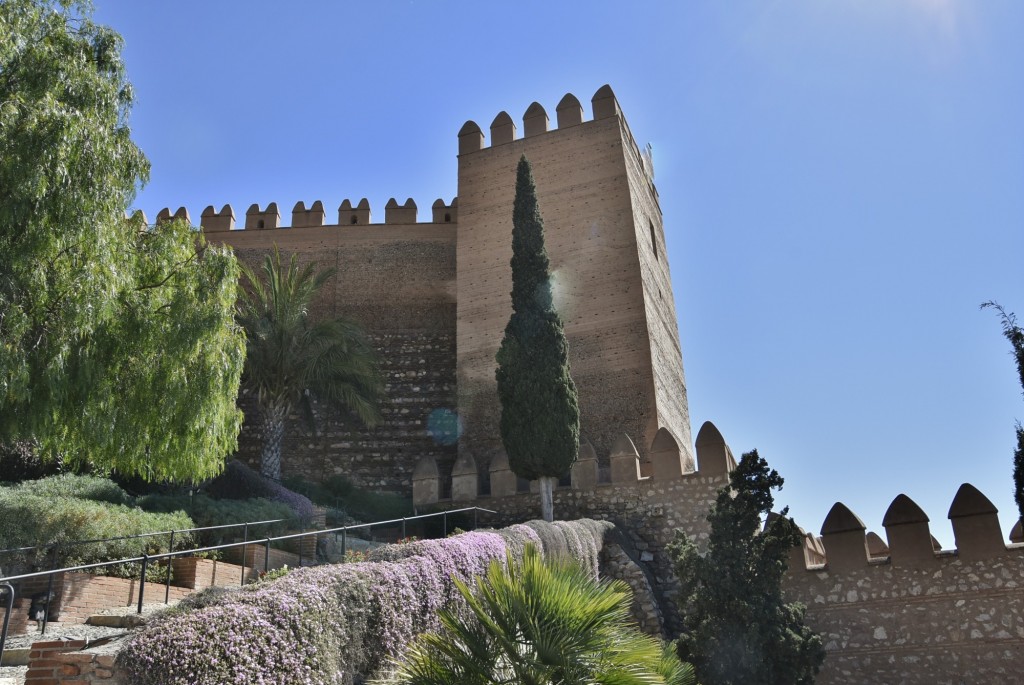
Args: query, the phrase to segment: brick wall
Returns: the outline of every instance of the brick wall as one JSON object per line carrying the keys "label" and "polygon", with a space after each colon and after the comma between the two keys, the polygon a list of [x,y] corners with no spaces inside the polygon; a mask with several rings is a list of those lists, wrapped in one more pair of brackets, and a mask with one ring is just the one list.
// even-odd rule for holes
{"label": "brick wall", "polygon": [[25,680],[26,685],[85,685],[100,683],[107,685],[122,685],[125,681],[116,673],[115,656],[110,654],[80,651],[88,644],[83,640],[57,640],[33,643],[30,653],[30,660]]}
{"label": "brick wall", "polygon": [[[88,617],[107,608],[133,606],[138,602],[138,579],[127,579],[76,573],[54,574],[53,591],[56,597],[51,604],[50,613],[51,621],[74,624],[84,623]],[[47,580],[38,578],[23,582],[18,589],[10,624],[11,633],[20,633],[35,629],[35,622],[27,617],[32,594],[47,591]],[[143,600],[147,603],[163,602],[165,594],[165,586],[161,583],[146,582]],[[171,586],[169,598],[174,602],[192,593],[190,589]]]}

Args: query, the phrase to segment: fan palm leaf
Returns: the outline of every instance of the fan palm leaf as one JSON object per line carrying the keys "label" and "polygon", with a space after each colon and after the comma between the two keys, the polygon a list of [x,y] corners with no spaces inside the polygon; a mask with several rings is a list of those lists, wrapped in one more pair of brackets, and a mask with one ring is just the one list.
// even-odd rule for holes
{"label": "fan palm leaf", "polygon": [[596,582],[587,571],[570,562],[544,561],[534,547],[527,547],[521,564],[508,557],[506,564],[492,563],[486,575],[471,586],[455,581],[469,611],[440,611],[441,631],[419,636],[391,677],[378,682],[384,685],[512,685],[693,685],[693,670],[657,639],[641,633],[629,617],[630,591],[622,581]]}

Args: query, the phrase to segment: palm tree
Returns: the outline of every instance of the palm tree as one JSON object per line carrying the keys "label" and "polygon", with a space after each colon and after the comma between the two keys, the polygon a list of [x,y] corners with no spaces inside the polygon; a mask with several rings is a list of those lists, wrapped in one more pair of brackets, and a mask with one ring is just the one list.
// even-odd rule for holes
{"label": "palm tree", "polygon": [[472,614],[444,609],[439,614],[442,632],[419,635],[393,675],[379,683],[391,685],[500,685],[516,683],[531,685],[581,685],[595,683],[623,685],[693,685],[692,667],[680,660],[656,638],[642,634],[629,617],[630,591],[622,581],[597,582],[579,566],[570,562],[545,562],[533,546],[527,546],[521,565],[509,556],[506,565],[493,561],[485,577],[477,579],[475,590],[456,580]]}
{"label": "palm tree", "polygon": [[375,351],[358,325],[344,318],[311,321],[309,309],[319,290],[334,273],[334,269],[318,269],[313,263],[300,266],[294,253],[285,265],[276,244],[271,255],[267,255],[259,272],[244,263],[241,271],[247,282],[239,302],[239,322],[246,334],[246,360],[242,380],[243,387],[255,395],[260,415],[262,446],[260,471],[265,476],[279,480],[281,472],[281,451],[286,417],[298,407],[312,421],[311,395],[332,405],[352,410],[370,428],[379,420],[377,401],[381,388]]}

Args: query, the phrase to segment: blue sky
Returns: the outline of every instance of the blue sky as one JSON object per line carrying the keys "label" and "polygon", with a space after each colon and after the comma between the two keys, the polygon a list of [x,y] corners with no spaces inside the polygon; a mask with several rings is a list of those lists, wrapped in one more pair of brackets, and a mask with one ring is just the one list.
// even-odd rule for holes
{"label": "blue sky", "polygon": [[641,2],[232,2],[96,0],[97,18],[125,35],[127,65],[139,99],[131,120],[135,136],[153,163],[152,179],[136,202],[151,217],[164,206],[187,206],[195,220],[205,205],[231,203],[240,216],[252,202],[277,201],[284,215],[296,201],[322,200],[330,210],[346,198],[368,197],[377,218],[389,197],[414,198],[424,219],[433,200],[456,195],[457,130],[470,118],[485,128],[501,109],[518,121],[534,99],[552,113],[566,91],[586,103],[601,84],[612,84],[638,143],[651,142],[665,222],[694,432],[705,419],[715,421],[736,454],[756,447],[787,480],[778,498],[803,527],[817,531],[832,503],[842,500],[876,532],[889,502],[902,491],[924,507],[943,546],[953,545],[946,512],[959,483],[971,482],[994,500],[1007,533],[1014,516],[1011,470],[1015,418],[1024,419],[1021,389],[996,317],[977,305],[992,298],[1024,316],[1024,40],[1024,3],[1008,0]]}

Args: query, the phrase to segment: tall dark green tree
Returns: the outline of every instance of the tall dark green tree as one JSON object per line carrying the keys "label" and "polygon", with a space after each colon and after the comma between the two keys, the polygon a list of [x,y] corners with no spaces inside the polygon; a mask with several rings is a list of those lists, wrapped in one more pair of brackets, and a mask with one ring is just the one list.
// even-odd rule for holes
{"label": "tall dark green tree", "polygon": [[239,319],[245,331],[247,349],[243,386],[255,395],[259,411],[262,437],[261,472],[266,478],[281,479],[282,443],[286,418],[294,409],[300,409],[312,421],[311,395],[334,406],[351,410],[369,426],[379,421],[378,398],[382,389],[376,353],[361,327],[344,317],[311,320],[310,308],[318,292],[334,273],[334,269],[318,269],[314,263],[300,266],[295,253],[285,262],[275,244],[272,254],[267,255],[260,270],[242,265],[246,285],[239,303]]}
{"label": "tall dark green tree", "polygon": [[[981,308],[994,308],[1000,315],[1004,335],[1011,344],[1012,352],[1016,362],[1020,383],[1024,392],[1024,330],[1018,325],[1017,320],[1013,312],[1007,312],[999,304],[990,301],[982,304]],[[1017,446],[1014,455],[1013,469],[1014,495],[1020,517],[1024,521],[1024,428],[1018,420],[1016,427]]]}
{"label": "tall dark green tree", "polygon": [[242,333],[233,322],[238,266],[230,251],[206,245],[200,235],[181,221],[148,228],[139,217],[126,218],[126,212],[149,171],[147,159],[131,139],[127,121],[133,98],[121,57],[121,36],[93,22],[88,2],[33,0],[0,1],[0,443],[33,440],[44,455],[153,479],[197,480],[215,475],[236,445],[241,416],[235,405],[244,352]]}
{"label": "tall dark green tree", "polygon": [[558,479],[568,471],[577,456],[579,445],[579,412],[577,391],[570,374],[568,347],[561,320],[553,304],[548,258],[544,242],[544,230],[530,164],[524,155],[518,163],[513,216],[512,247],[512,313],[497,355],[497,385],[501,408],[500,431],[512,471],[523,478],[539,480],[542,518],[550,522],[553,517],[552,493]]}
{"label": "tall dark green tree", "polygon": [[738,467],[730,474],[730,486],[721,490],[708,516],[710,531],[707,551],[703,556],[681,530],[669,548],[682,589],[681,598],[684,608],[684,629],[677,642],[679,657],[693,664],[702,685],[810,685],[825,656],[820,638],[804,624],[804,606],[784,603],[780,589],[790,550],[802,542],[798,527],[786,515],[768,517],[767,526],[761,531],[761,516],[768,516],[774,502],[771,489],[781,489],[784,480],[754,451],[744,454]]}

